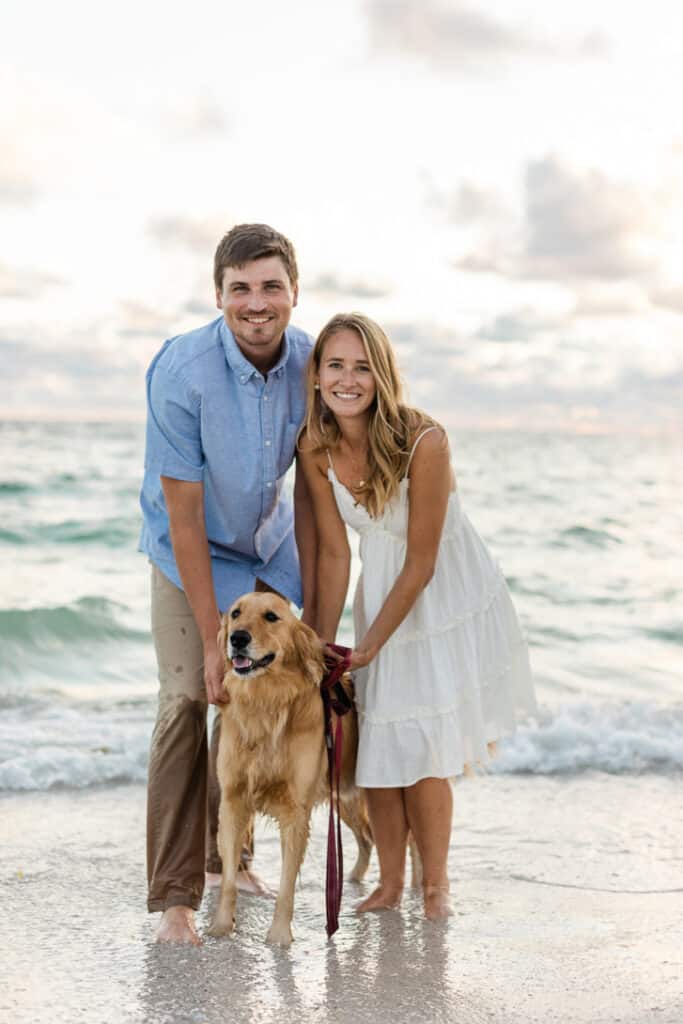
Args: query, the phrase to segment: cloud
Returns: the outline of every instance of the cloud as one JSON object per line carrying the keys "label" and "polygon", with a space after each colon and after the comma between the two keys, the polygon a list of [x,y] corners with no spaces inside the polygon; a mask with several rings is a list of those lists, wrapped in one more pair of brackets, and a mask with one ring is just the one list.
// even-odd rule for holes
{"label": "cloud", "polygon": [[182,311],[187,314],[199,317],[205,320],[209,320],[213,319],[218,315],[215,303],[211,304],[208,300],[204,300],[200,298],[192,298],[182,306]]}
{"label": "cloud", "polygon": [[0,173],[0,203],[9,206],[28,206],[38,198],[39,191],[36,185],[27,176],[8,174],[4,168]]}
{"label": "cloud", "polygon": [[567,316],[542,314],[529,307],[498,314],[494,319],[482,325],[476,332],[474,337],[480,340],[499,342],[522,342],[528,340],[535,335],[548,333],[568,326],[569,321]]}
{"label": "cloud", "polygon": [[564,166],[554,156],[528,164],[525,179],[526,237],[522,263],[523,275],[530,277],[556,277],[563,274],[580,277],[619,278],[642,274],[652,268],[652,261],[638,251],[638,235],[648,218],[647,204],[642,194],[633,186],[612,182],[600,171],[575,172]]}
{"label": "cloud", "polygon": [[35,299],[48,288],[65,285],[64,279],[56,275],[33,268],[26,268],[12,267],[5,264],[0,264],[0,297],[15,299]]}
{"label": "cloud", "polygon": [[13,127],[4,123],[5,118],[0,115],[0,126],[3,132],[3,157],[0,166],[0,204],[8,206],[27,206],[36,201],[40,193],[27,154],[22,152],[10,136]]}
{"label": "cloud", "polygon": [[391,294],[391,289],[387,286],[369,281],[357,279],[344,279],[331,272],[324,272],[305,284],[305,292],[329,297],[345,297],[371,300],[384,298]]}
{"label": "cloud", "polygon": [[173,310],[165,311],[159,310],[134,300],[120,302],[117,321],[118,332],[122,337],[145,338],[153,337],[159,339],[169,337],[174,314]]}
{"label": "cloud", "polygon": [[576,295],[576,303],[571,317],[614,317],[639,315],[648,312],[648,302],[646,294],[638,284],[630,282],[604,282],[580,287]]}
{"label": "cloud", "polygon": [[223,108],[213,100],[207,97],[199,97],[194,100],[175,108],[167,113],[166,118],[169,128],[169,133],[173,138],[192,141],[218,139],[223,140],[229,134],[231,129],[229,120]]}
{"label": "cloud", "polygon": [[645,246],[656,230],[653,199],[631,184],[612,181],[601,170],[574,170],[553,155],[528,163],[524,177],[522,218],[513,232],[506,217],[501,217],[499,227],[485,224],[476,249],[465,254],[454,263],[461,270],[495,272],[509,277],[560,281],[617,281],[630,278],[646,278],[656,271],[656,260]]}
{"label": "cloud", "polygon": [[147,225],[147,233],[162,246],[174,245],[202,255],[213,254],[220,240],[232,225],[232,221],[216,217],[196,219],[179,216],[153,218]]}
{"label": "cloud", "polygon": [[498,225],[503,221],[511,218],[512,214],[502,197],[496,190],[466,181],[461,182],[455,190],[449,193],[440,188],[431,180],[426,179],[426,203],[447,222],[467,226],[484,224],[489,222]]}
{"label": "cloud", "polygon": [[400,53],[425,59],[434,65],[453,73],[476,72],[515,58],[594,58],[603,55],[609,48],[607,37],[593,30],[575,43],[553,41],[537,36],[521,27],[517,27],[474,7],[458,2],[440,3],[435,0],[424,0],[419,5],[412,0],[367,0],[365,7],[369,25],[371,43],[375,51]]}
{"label": "cloud", "polygon": [[654,305],[670,310],[677,313],[683,314],[683,284],[682,286],[659,289],[652,292],[650,298]]}
{"label": "cloud", "polygon": [[454,268],[467,272],[478,273],[485,273],[498,274],[502,272],[495,248],[493,245],[491,252],[480,251],[476,252],[472,251],[452,261]]}
{"label": "cloud", "polygon": [[20,330],[4,328],[0,333],[0,363],[9,369],[0,379],[0,415],[26,415],[29,410],[36,416],[48,418],[76,418],[94,415],[98,418],[119,417],[137,418],[144,408],[144,369],[153,350],[151,345],[149,352],[139,343],[124,345],[110,320],[85,322],[78,331],[44,323],[28,323]]}

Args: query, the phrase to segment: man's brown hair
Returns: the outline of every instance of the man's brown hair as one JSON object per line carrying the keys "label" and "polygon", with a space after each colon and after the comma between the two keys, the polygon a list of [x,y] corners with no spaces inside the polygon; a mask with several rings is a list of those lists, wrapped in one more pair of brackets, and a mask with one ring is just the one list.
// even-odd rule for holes
{"label": "man's brown hair", "polygon": [[217,289],[221,291],[223,283],[223,273],[226,267],[241,267],[249,261],[276,255],[282,260],[292,286],[296,286],[298,279],[298,271],[294,247],[286,237],[265,224],[243,224],[235,226],[223,237],[216,250],[214,261],[214,282]]}

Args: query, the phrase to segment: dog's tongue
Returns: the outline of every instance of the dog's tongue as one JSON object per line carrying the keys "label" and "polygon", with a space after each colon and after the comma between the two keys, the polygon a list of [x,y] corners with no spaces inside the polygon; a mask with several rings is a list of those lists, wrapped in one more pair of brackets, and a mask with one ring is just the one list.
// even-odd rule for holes
{"label": "dog's tongue", "polygon": [[233,666],[238,669],[245,668],[249,667],[252,664],[251,659],[243,655],[234,655],[232,659]]}

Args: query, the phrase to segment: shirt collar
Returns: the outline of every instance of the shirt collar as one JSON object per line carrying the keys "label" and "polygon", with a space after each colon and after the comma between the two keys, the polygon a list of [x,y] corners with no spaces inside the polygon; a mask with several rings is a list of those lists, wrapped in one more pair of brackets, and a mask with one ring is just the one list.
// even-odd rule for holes
{"label": "shirt collar", "polygon": [[[227,362],[241,383],[246,383],[252,376],[257,374],[261,376],[260,372],[243,354],[236,341],[232,332],[227,325],[224,318],[221,318],[219,329]],[[280,375],[290,355],[291,347],[287,328],[283,336],[280,357],[274,366],[268,371],[269,375],[273,374]]]}

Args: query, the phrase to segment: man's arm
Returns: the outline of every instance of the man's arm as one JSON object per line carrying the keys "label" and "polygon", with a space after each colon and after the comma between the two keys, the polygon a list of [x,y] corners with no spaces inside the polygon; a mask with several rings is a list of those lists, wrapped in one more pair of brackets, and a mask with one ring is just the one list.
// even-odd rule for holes
{"label": "man's arm", "polygon": [[312,499],[305,476],[297,456],[295,472],[294,497],[294,529],[300,564],[303,595],[302,621],[314,628],[316,617],[317,532],[315,524]]}
{"label": "man's arm", "polygon": [[204,650],[204,677],[209,704],[219,704],[228,701],[222,684],[225,668],[224,653],[219,650],[217,640],[220,624],[219,610],[216,602],[205,522],[203,483],[173,479],[162,475],[161,482],[168,513],[173,551],[185,593],[191,608],[201,637]]}

